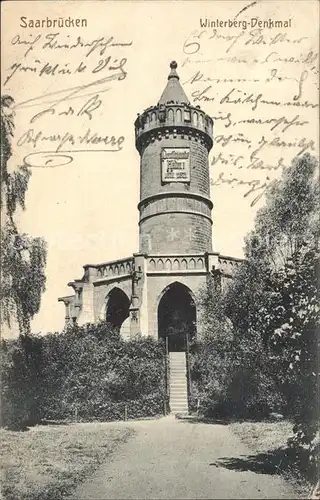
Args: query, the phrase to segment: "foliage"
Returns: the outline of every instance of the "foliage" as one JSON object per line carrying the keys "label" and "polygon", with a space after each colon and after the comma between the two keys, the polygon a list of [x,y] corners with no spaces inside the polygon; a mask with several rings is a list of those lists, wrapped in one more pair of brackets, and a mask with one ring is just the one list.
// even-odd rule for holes
{"label": "foliage", "polygon": [[152,416],[162,412],[164,393],[164,374],[163,347],[150,337],[133,339],[125,341],[104,323],[94,325],[90,324],[83,327],[74,326],[61,333],[54,333],[39,337],[34,336],[22,337],[18,340],[3,342],[2,351],[3,362],[2,387],[2,397],[3,403],[2,424],[9,426],[18,424],[27,425],[41,419],[58,420],[64,419],[95,420],[123,419],[125,410],[128,418]]}
{"label": "foliage", "polygon": [[25,234],[20,234],[15,219],[17,208],[25,209],[25,197],[31,172],[26,165],[19,166],[14,170],[10,172],[9,161],[12,155],[12,149],[11,142],[14,130],[14,113],[11,108],[15,101],[9,96],[1,96],[1,205],[2,217],[1,240],[1,296],[2,312],[1,321],[5,323],[10,327],[13,321],[18,323],[20,334],[26,334],[30,332],[30,320],[39,311],[41,295],[45,289],[45,276],[44,272],[46,261],[46,244],[42,238],[33,238]]}
{"label": "foliage", "polygon": [[241,417],[260,418],[272,411],[279,411],[282,404],[282,398],[268,370],[261,369],[267,365],[266,355],[260,338],[256,336],[243,337],[240,341],[234,326],[227,317],[225,311],[225,296],[220,293],[211,282],[200,294],[201,305],[205,313],[204,330],[200,339],[193,347],[192,368],[193,387],[196,395],[200,400],[200,409],[206,416],[223,417]]}
{"label": "foliage", "polygon": [[[208,319],[206,330],[211,332],[211,338],[206,338],[197,356],[203,383],[205,410],[217,412],[217,403],[227,406],[228,412],[240,416],[259,407],[266,412],[279,409],[294,421],[292,445],[307,449],[311,460],[315,460],[317,441],[317,393],[319,344],[316,333],[319,322],[317,271],[319,264],[319,252],[318,247],[320,227],[319,213],[320,203],[317,160],[306,154],[295,159],[290,168],[284,169],[281,179],[272,183],[266,195],[266,203],[257,214],[253,231],[246,238],[245,259],[224,295],[213,304],[207,291],[204,303],[205,315]],[[230,335],[226,336],[218,325],[223,314],[231,320]],[[222,324],[227,324],[224,318]]]}
{"label": "foliage", "polygon": [[7,425],[12,429],[20,429],[37,422],[39,417],[39,410],[38,405],[41,393],[41,339],[37,337],[33,337],[26,335],[10,341],[3,340],[1,344],[1,425]]}
{"label": "foliage", "polygon": [[284,169],[281,178],[271,183],[266,195],[266,203],[257,213],[254,229],[248,236],[246,242],[245,254],[246,258],[266,265],[276,270],[285,265],[286,259],[291,257],[296,250],[305,245],[312,246],[319,240],[320,230],[319,210],[320,206],[319,166],[317,160],[306,153],[304,156],[295,158],[290,167]]}
{"label": "foliage", "polygon": [[265,306],[261,309],[260,314],[264,321],[264,328],[268,335],[268,342],[278,362],[277,378],[281,381],[287,405],[287,410],[294,422],[294,437],[290,444],[306,447],[310,452],[310,460],[316,460],[318,421],[319,340],[316,333],[319,323],[319,298],[317,284],[317,272],[320,262],[318,249],[306,246],[297,250],[281,269],[270,276]]}
{"label": "foliage", "polygon": [[[317,267],[319,263],[319,253],[318,248],[320,225],[319,213],[320,205],[318,170],[318,162],[308,154],[294,160],[291,167],[284,170],[282,177],[279,181],[273,183],[266,197],[266,204],[258,213],[254,229],[247,239],[246,246],[246,260],[227,299],[227,311],[233,322],[240,327],[241,336],[260,336],[267,356],[267,360],[273,379],[280,388],[286,403],[286,410],[294,422],[294,439],[292,443],[307,447],[313,460],[317,429],[316,421],[318,345],[316,333],[319,322],[317,275]],[[246,326],[238,318],[244,314]],[[250,303],[246,315],[243,305]]]}

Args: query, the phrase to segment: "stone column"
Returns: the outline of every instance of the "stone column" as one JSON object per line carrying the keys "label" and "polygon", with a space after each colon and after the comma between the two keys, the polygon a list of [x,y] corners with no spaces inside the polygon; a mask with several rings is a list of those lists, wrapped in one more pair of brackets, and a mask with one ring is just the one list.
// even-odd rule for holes
{"label": "stone column", "polygon": [[88,323],[94,323],[96,319],[94,313],[94,287],[93,283],[97,278],[97,267],[90,265],[86,265],[88,266],[84,266],[84,271],[85,270],[82,287],[81,310],[78,317],[78,324],[81,325]]}
{"label": "stone column", "polygon": [[70,305],[72,298],[67,297],[63,297],[58,299],[59,302],[63,302],[65,306],[65,327],[69,326],[72,323],[70,313]]}
{"label": "stone column", "polygon": [[134,336],[142,333],[143,327],[145,320],[145,316],[144,312],[145,307],[141,308],[144,301],[145,271],[145,254],[134,254],[134,269],[132,273],[132,294],[130,310],[131,325],[130,326],[130,335]]}

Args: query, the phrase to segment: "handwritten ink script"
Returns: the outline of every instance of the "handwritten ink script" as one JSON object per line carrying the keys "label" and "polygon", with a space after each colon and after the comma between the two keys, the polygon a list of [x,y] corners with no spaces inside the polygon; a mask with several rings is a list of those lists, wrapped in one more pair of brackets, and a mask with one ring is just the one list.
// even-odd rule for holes
{"label": "handwritten ink script", "polygon": [[[318,99],[319,83],[319,57],[317,41],[316,22],[312,29],[302,28],[299,19],[292,14],[292,28],[287,30],[272,29],[232,29],[198,28],[191,32],[185,40],[182,48],[184,56],[183,64],[185,77],[184,87],[194,105],[200,105],[214,120],[214,143],[210,163],[211,185],[228,187],[242,194],[254,206],[262,197],[271,181],[280,177],[283,168],[291,164],[293,157],[308,152],[315,155],[318,149],[317,123],[319,111]],[[235,9],[238,19],[263,13],[258,3],[253,3],[248,14],[244,8],[239,14]]]}
{"label": "handwritten ink script", "polygon": [[[90,152],[120,152],[126,138],[121,134],[112,133],[112,123],[101,126],[101,117],[106,104],[107,96],[128,77],[128,62],[133,44],[132,40],[119,39],[113,36],[102,36],[88,39],[63,32],[35,33],[21,32],[12,37],[10,43],[15,55],[14,60],[5,68],[4,92],[8,93],[20,82],[27,80],[29,87],[37,89],[35,95],[15,103],[14,111],[17,116],[24,112],[24,119],[20,121],[29,125],[20,131],[16,138],[16,146],[24,151],[24,162],[30,167],[56,167],[66,165],[72,162],[75,154]],[[38,94],[38,88],[44,91]]]}

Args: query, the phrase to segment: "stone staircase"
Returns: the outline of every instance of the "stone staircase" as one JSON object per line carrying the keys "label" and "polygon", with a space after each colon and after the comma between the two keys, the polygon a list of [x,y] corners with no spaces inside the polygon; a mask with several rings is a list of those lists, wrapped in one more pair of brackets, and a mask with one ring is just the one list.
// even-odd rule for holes
{"label": "stone staircase", "polygon": [[170,407],[171,413],[188,413],[188,404],[187,381],[186,358],[185,352],[170,352],[169,356],[170,358]]}

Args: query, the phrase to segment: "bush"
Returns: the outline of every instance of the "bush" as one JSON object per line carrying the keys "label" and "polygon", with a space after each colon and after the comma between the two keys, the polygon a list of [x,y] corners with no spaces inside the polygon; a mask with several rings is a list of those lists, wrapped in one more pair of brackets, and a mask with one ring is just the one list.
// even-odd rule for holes
{"label": "bush", "polygon": [[[318,420],[319,352],[319,338],[317,334],[320,318],[318,277],[320,258],[319,249],[320,223],[319,170],[318,161],[308,154],[295,158],[290,167],[284,169],[281,178],[271,183],[266,192],[266,204],[257,213],[253,229],[246,239],[245,250],[245,259],[238,268],[224,297],[216,293],[214,282],[203,292],[202,301],[205,312],[205,337],[203,345],[195,356],[193,376],[198,384],[204,412],[212,414],[222,413],[237,416],[265,416],[270,410],[282,411],[293,423],[293,438],[289,441],[290,446],[309,460],[310,470],[318,468],[319,428]],[[232,324],[227,328],[226,316]]]}
{"label": "bush", "polygon": [[261,370],[261,359],[255,346],[239,345],[235,339],[229,340],[223,338],[219,340],[215,338],[210,341],[206,340],[198,344],[196,352],[192,356],[192,375],[194,391],[194,396],[200,400],[199,409],[204,416],[219,418],[245,418],[258,419],[266,417],[273,411],[283,411],[283,400],[280,392],[273,380],[267,373]]}
{"label": "bush", "polygon": [[104,323],[81,327],[76,326],[61,333],[54,333],[40,337],[32,336],[2,343],[2,425],[9,427],[17,427],[38,422],[42,419],[52,420],[75,419],[86,421],[124,419],[125,406],[128,419],[159,414],[163,411],[164,387],[164,368],[163,347],[150,337],[143,337],[125,341],[114,331]]}
{"label": "bush", "polygon": [[10,341],[2,341],[1,348],[1,425],[14,429],[19,429],[35,423],[39,420],[39,403],[41,392],[41,341],[38,337],[24,336],[20,336],[18,339]]}

